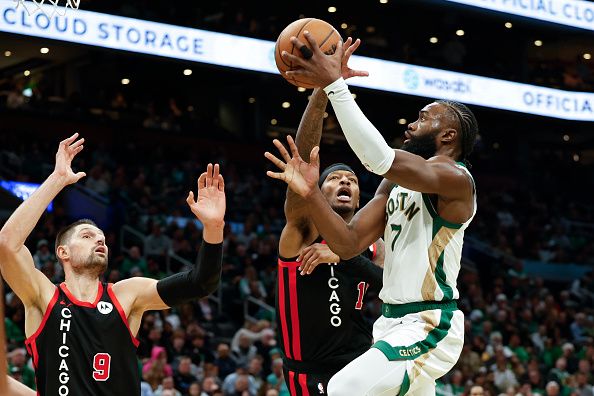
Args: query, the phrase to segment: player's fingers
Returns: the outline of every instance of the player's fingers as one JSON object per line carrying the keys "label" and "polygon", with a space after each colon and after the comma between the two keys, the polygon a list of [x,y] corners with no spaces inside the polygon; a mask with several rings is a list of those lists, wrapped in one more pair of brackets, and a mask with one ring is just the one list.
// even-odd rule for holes
{"label": "player's fingers", "polygon": [[70,144],[69,147],[70,149],[74,149],[84,144],[85,140],[86,139],[82,138]]}
{"label": "player's fingers", "polygon": [[286,168],[286,164],[274,155],[272,153],[266,152],[264,154],[267,159],[269,160],[276,166],[281,170],[284,171]]}
{"label": "player's fingers", "polygon": [[206,184],[207,172],[203,172],[199,177],[197,181],[198,191],[206,187]]}
{"label": "player's fingers", "polygon": [[213,164],[212,166],[212,163],[207,164],[206,179],[205,183],[206,183],[205,187],[209,187],[212,186]]}
{"label": "player's fingers", "polygon": [[312,273],[314,270],[321,262],[319,257],[318,257],[308,266],[307,271],[306,269],[308,275]]}
{"label": "player's fingers", "polygon": [[273,171],[268,171],[267,170],[266,175],[272,178],[280,180],[285,181],[285,178],[284,173],[272,172]]}
{"label": "player's fingers", "polygon": [[300,69],[290,70],[285,72],[285,74],[288,78],[292,78],[299,79],[299,77],[304,77],[308,78],[312,76],[312,72],[308,70],[302,68],[298,68]]}
{"label": "player's fingers", "polygon": [[300,158],[299,152],[297,147],[291,135],[287,135],[287,140],[291,151],[292,157],[293,158]]}
{"label": "player's fingers", "polygon": [[215,163],[213,169],[212,186],[217,189],[218,189],[219,173],[219,164],[217,163]]}
{"label": "player's fingers", "polygon": [[348,37],[344,42],[344,47],[348,50],[352,44],[352,37]]}
{"label": "player's fingers", "polygon": [[350,70],[349,73],[349,77],[365,77],[369,76],[369,72],[368,71],[358,70]]}
{"label": "player's fingers", "polygon": [[335,52],[332,55],[332,56],[337,57],[342,60],[344,57],[344,46],[342,40],[339,40],[337,43]]}
{"label": "player's fingers", "polygon": [[310,164],[315,166],[319,167],[320,162],[319,155],[319,146],[315,146],[312,150],[310,154]]}
{"label": "player's fingers", "polygon": [[[354,43],[347,45],[347,43],[345,43],[344,47],[346,48],[345,53],[345,61],[348,61],[350,57],[356,50],[359,46],[361,42],[358,38]],[[351,40],[353,39],[349,37],[346,41]]]}
{"label": "player's fingers", "polygon": [[195,203],[194,195],[192,191],[189,191],[188,195],[186,199],[187,204],[190,206],[194,203]]}
{"label": "player's fingers", "polygon": [[307,252],[309,252],[313,247],[314,246],[309,246],[305,248],[300,252],[300,253],[297,259],[297,262],[302,262],[303,258]]}
{"label": "player's fingers", "polygon": [[291,54],[286,51],[282,51],[281,55],[282,57],[286,62],[290,62],[292,68],[293,67],[298,66],[304,68],[308,66],[308,62],[304,59],[295,55]]}
{"label": "player's fingers", "polygon": [[296,37],[294,36],[290,38],[290,42],[299,50],[302,56],[305,60],[309,60],[313,55],[313,51],[304,43]]}
{"label": "player's fingers", "polygon": [[302,267],[301,274],[301,275],[305,275],[307,272],[310,261],[310,259],[315,252],[313,249],[305,253],[301,267]]}
{"label": "player's fingers", "polygon": [[82,151],[84,147],[84,145],[81,145],[77,147],[73,150],[73,154],[75,155]]}
{"label": "player's fingers", "polygon": [[319,47],[316,41],[309,31],[305,30],[307,31],[304,31],[304,36],[309,44],[309,47],[314,50],[313,51],[314,54],[323,55],[323,53]]}
{"label": "player's fingers", "polygon": [[77,179],[77,181],[86,176],[86,173],[84,172],[79,172],[75,175]]}
{"label": "player's fingers", "polygon": [[224,192],[225,185],[224,178],[222,175],[219,175],[218,186],[219,191]]}
{"label": "player's fingers", "polygon": [[78,131],[71,136],[65,139],[60,142],[61,145],[69,145],[74,141],[75,141],[79,135]]}
{"label": "player's fingers", "polygon": [[277,148],[282,157],[285,161],[285,162],[289,162],[291,159],[291,157],[289,153],[283,144],[278,139],[274,139],[273,142],[273,143]]}

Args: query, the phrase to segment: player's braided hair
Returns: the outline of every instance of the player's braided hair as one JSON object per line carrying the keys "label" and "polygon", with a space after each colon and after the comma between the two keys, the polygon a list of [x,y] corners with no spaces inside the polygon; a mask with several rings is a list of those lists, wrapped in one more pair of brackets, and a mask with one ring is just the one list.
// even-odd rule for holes
{"label": "player's braided hair", "polygon": [[468,156],[472,153],[478,133],[478,123],[472,111],[465,105],[456,101],[444,100],[438,100],[435,102],[445,106],[456,118],[460,127],[461,139],[461,152],[459,160],[463,162],[470,168],[471,166],[468,160]]}

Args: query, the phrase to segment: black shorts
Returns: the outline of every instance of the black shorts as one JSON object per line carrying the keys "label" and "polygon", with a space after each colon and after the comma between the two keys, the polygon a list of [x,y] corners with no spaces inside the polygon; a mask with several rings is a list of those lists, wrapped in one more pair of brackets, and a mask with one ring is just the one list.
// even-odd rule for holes
{"label": "black shorts", "polygon": [[306,396],[327,395],[327,387],[330,380],[335,373],[302,373],[290,370],[285,366],[283,366],[284,377],[291,396]]}

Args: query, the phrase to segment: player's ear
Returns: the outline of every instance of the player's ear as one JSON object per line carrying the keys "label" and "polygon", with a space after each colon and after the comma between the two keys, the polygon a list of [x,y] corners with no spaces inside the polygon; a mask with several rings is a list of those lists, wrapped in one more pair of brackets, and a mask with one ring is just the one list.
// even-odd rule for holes
{"label": "player's ear", "polygon": [[70,257],[70,253],[69,249],[67,245],[61,245],[57,247],[56,251],[56,255],[57,257],[61,262],[68,259]]}
{"label": "player's ear", "polygon": [[458,134],[457,130],[452,128],[449,128],[442,131],[441,136],[441,141],[444,143],[450,143],[454,142]]}

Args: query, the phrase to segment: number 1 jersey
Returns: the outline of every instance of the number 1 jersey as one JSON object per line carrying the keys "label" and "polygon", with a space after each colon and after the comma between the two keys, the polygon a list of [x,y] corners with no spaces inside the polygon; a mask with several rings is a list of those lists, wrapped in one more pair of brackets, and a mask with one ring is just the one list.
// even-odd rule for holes
{"label": "number 1 jersey", "polygon": [[82,302],[74,297],[63,283],[56,287],[55,293],[48,306],[39,329],[25,343],[28,351],[33,358],[38,395],[45,396],[81,396],[127,396],[140,394],[140,375],[136,352],[138,342],[130,331],[125,314],[112,289],[112,284],[98,283],[97,299],[92,303]]}

